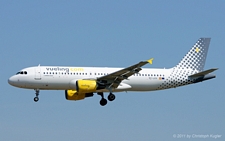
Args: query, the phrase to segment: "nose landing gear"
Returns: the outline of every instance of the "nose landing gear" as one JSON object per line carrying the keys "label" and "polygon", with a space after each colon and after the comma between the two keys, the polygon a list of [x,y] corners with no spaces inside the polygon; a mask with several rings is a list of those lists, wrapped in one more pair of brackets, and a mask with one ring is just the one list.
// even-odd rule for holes
{"label": "nose landing gear", "polygon": [[38,95],[39,97],[39,91],[40,93],[39,89],[35,89],[35,91],[36,97],[34,97],[34,101],[37,102],[39,99]]}
{"label": "nose landing gear", "polygon": [[40,99],[38,97],[34,97],[34,101],[36,102]]}

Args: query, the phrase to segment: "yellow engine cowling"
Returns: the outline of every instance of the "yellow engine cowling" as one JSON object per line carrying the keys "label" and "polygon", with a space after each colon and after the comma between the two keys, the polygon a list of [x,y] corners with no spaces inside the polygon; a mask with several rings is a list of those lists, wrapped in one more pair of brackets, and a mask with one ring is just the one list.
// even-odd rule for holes
{"label": "yellow engine cowling", "polygon": [[65,96],[67,100],[81,100],[85,98],[85,97],[89,97],[93,96],[93,93],[79,93],[75,90],[65,90]]}
{"label": "yellow engine cowling", "polygon": [[65,91],[66,97],[66,99],[71,100],[76,100],[85,99],[83,98],[87,97],[93,96],[93,93],[97,91],[96,90],[104,89],[105,87],[105,85],[99,84],[97,84],[96,80],[73,80],[69,83],[71,90],[67,90]]}
{"label": "yellow engine cowling", "polygon": [[98,86],[97,85],[96,81],[94,80],[77,80],[76,84],[76,88],[77,92],[82,93],[86,93],[95,92],[96,91]]}

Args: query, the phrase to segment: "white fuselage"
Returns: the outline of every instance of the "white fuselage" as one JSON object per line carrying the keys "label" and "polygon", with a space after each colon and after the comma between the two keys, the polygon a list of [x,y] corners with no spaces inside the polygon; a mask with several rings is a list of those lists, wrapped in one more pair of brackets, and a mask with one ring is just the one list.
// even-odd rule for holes
{"label": "white fuselage", "polygon": [[[14,86],[22,88],[32,89],[49,90],[66,90],[75,89],[71,85],[71,81],[85,79],[91,79],[95,80],[99,77],[112,73],[116,71],[121,70],[121,68],[113,68],[91,67],[68,67],[48,66],[40,66],[36,67],[31,67],[23,69],[17,74],[9,78],[9,83]],[[135,74],[124,80],[121,83],[117,88],[113,90],[114,92],[125,91],[148,91],[157,90],[158,88],[171,73],[173,69],[147,69],[143,68],[140,72]],[[109,91],[105,89],[96,91],[97,92]]]}

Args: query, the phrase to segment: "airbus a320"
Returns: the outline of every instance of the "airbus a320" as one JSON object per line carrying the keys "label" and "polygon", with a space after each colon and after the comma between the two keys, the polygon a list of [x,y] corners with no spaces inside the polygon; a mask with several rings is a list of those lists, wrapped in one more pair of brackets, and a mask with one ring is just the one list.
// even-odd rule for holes
{"label": "airbus a320", "polygon": [[173,67],[168,69],[163,69],[143,68],[141,67],[149,63],[152,64],[153,58],[135,64],[125,68],[86,67],[53,66],[37,66],[25,68],[21,70],[17,73],[9,78],[8,81],[9,84],[16,87],[28,89],[34,89],[36,95],[34,98],[35,103],[39,100],[39,96],[40,90],[65,90],[65,98],[68,100],[81,100],[86,98],[91,97],[96,93],[101,96],[100,105],[104,106],[108,103],[105,97],[104,99],[104,93],[109,93],[107,97],[108,101],[113,101],[115,98],[114,92],[133,91],[151,91],[167,89],[196,83],[217,77],[211,73],[218,68],[212,68],[204,71],[204,67],[210,42],[210,38],[200,38],[183,58],[177,65]]}

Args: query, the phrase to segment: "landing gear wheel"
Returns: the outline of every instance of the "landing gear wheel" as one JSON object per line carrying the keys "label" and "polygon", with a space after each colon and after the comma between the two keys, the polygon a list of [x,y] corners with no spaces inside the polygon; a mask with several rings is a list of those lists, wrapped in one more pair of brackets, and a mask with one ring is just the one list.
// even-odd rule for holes
{"label": "landing gear wheel", "polygon": [[108,100],[111,101],[115,100],[115,95],[111,93],[108,95]]}
{"label": "landing gear wheel", "polygon": [[103,98],[100,100],[100,105],[103,106],[105,106],[107,104],[107,100]]}
{"label": "landing gear wheel", "polygon": [[36,102],[40,99],[38,97],[39,95],[39,91],[40,93],[39,89],[35,89],[35,91],[36,97],[34,97],[34,101]]}
{"label": "landing gear wheel", "polygon": [[34,97],[34,101],[36,102],[40,99],[38,97]]}

